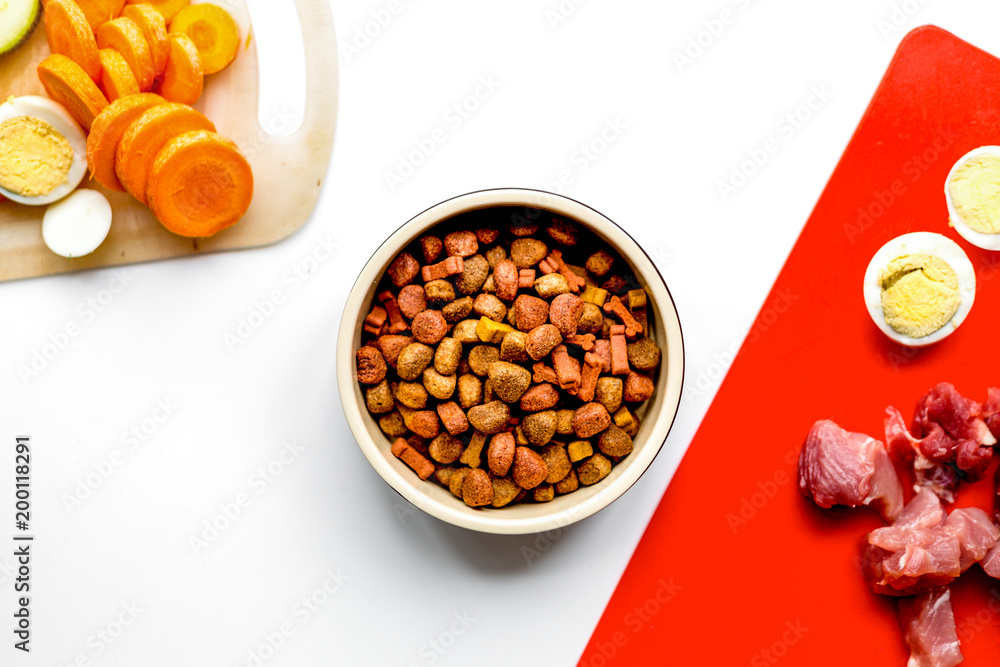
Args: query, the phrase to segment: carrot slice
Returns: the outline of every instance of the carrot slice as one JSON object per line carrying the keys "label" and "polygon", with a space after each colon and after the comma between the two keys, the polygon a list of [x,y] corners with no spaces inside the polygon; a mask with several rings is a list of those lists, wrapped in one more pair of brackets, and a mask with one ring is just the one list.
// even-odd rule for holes
{"label": "carrot slice", "polygon": [[100,49],[112,48],[118,51],[128,64],[134,75],[141,91],[147,91],[151,89],[155,75],[149,47],[139,27],[130,19],[124,17],[120,17],[102,24],[97,33],[97,42]]}
{"label": "carrot slice", "polygon": [[214,124],[201,113],[186,105],[167,102],[149,109],[131,123],[125,132],[116,149],[115,169],[118,179],[129,193],[143,204],[147,203],[146,195],[149,173],[156,155],[166,142],[178,135],[193,130],[202,130],[215,131]]}
{"label": "carrot slice", "polygon": [[192,105],[200,98],[203,90],[203,77],[200,59],[197,49],[191,39],[184,34],[170,35],[170,54],[167,65],[157,91],[168,101]]}
{"label": "carrot slice", "polygon": [[213,132],[193,131],[176,136],[164,146],[155,159],[148,182],[148,199],[154,215],[169,230],[179,235],[189,237],[204,237],[212,235],[235,224],[248,211],[253,195],[253,174],[249,164],[234,142]]}
{"label": "carrot slice", "polygon": [[125,0],[75,0],[86,17],[92,31],[96,32],[102,24],[118,16],[125,4]]}
{"label": "carrot slice", "polygon": [[87,155],[88,167],[92,177],[103,186],[113,191],[125,191],[115,172],[116,149],[123,135],[131,124],[147,110],[166,102],[161,96],[151,93],[140,93],[119,98],[107,106],[94,120],[87,138]]}
{"label": "carrot slice", "polygon": [[165,20],[162,14],[149,4],[126,5],[121,12],[121,16],[131,19],[141,30],[148,44],[153,64],[155,76],[160,76],[166,67],[169,51],[168,33]]}
{"label": "carrot slice", "polygon": [[176,14],[190,4],[190,0],[126,0],[126,4],[150,4],[160,12],[168,23],[169,23]]}
{"label": "carrot slice", "polygon": [[44,6],[44,20],[47,40],[52,53],[66,56],[81,67],[93,81],[99,80],[101,67],[97,44],[92,30],[82,9],[72,0],[47,0]]}
{"label": "carrot slice", "polygon": [[238,26],[230,14],[223,8],[212,4],[199,4],[189,6],[178,13],[169,26],[169,33],[174,34],[183,33],[188,35],[197,46],[201,59],[203,72],[207,75],[220,71],[226,67],[235,59],[240,41]]}
{"label": "carrot slice", "polygon": [[108,104],[107,99],[94,82],[80,66],[68,57],[61,54],[50,54],[38,65],[37,72],[40,80],[50,98],[63,105],[80,125],[88,131],[94,119]]}
{"label": "carrot slice", "polygon": [[134,74],[120,53],[111,48],[99,50],[102,67],[102,74],[99,83],[99,87],[110,103],[124,96],[134,95],[140,92]]}

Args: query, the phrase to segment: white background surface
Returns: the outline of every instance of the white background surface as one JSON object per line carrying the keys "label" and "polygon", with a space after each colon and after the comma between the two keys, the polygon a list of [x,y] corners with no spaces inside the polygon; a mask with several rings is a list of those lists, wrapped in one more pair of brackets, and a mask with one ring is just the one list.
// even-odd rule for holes
{"label": "white background surface", "polygon": [[[848,141],[904,32],[932,22],[993,53],[1000,53],[1000,5],[982,0],[844,0],[835,5],[779,0],[675,4],[634,0],[466,2],[459,0],[332,0],[340,47],[340,106],[334,157],[317,211],[301,231],[274,247],[0,285],[0,617],[0,665],[431,665],[575,664],[743,336]],[[496,537],[466,532],[412,511],[370,470],[345,424],[335,383],[333,347],[342,307],[357,272],[384,237],[414,214],[452,195],[499,185],[557,189],[601,211],[629,231],[655,259],[675,297],[687,339],[688,375],[680,416],[660,456],[639,483],[610,508],[579,524],[548,536]],[[17,433],[33,436],[33,652],[13,651],[12,542],[13,442]],[[250,0],[270,95],[260,116],[300,109],[297,39],[287,3]],[[448,139],[394,190],[384,177],[440,126]],[[725,201],[717,185],[770,138],[779,150]],[[226,340],[275,289],[285,298],[240,346]],[[34,377],[18,372],[72,323],[80,330]],[[496,85],[459,124],[451,108],[473,94],[484,77]],[[612,123],[614,139],[590,159],[580,151]],[[706,47],[682,68],[674,58],[700,35]],[[224,515],[241,493],[248,500],[235,519]],[[90,495],[72,508],[66,502],[81,486]],[[798,110],[802,120],[792,132],[785,116]],[[205,528],[213,520],[226,527],[214,537]],[[730,23],[707,28],[726,9]]]}

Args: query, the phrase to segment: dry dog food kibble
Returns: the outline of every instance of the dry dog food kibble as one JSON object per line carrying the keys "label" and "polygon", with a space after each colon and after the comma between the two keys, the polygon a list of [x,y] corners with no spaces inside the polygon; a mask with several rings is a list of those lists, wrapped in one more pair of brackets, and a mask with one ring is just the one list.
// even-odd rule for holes
{"label": "dry dog food kibble", "polygon": [[467,213],[445,222],[398,254],[387,268],[368,312],[362,313],[363,339],[356,355],[356,372],[368,409],[391,444],[390,451],[421,478],[441,484],[472,508],[500,508],[517,502],[547,502],[605,479],[616,464],[631,454],[644,403],[652,397],[663,354],[648,330],[652,315],[646,293],[614,250],[575,223],[541,212],[526,220],[523,209],[498,208]]}

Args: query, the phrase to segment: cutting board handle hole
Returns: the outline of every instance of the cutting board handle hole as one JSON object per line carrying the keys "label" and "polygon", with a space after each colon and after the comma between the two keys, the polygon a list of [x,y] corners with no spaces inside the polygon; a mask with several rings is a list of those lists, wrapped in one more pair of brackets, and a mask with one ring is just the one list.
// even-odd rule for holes
{"label": "cutting board handle hole", "polygon": [[306,67],[302,28],[294,3],[247,0],[246,4],[253,26],[251,46],[256,45],[259,65],[259,79],[258,121],[263,129],[275,137],[286,137],[295,134],[303,124],[306,95]]}

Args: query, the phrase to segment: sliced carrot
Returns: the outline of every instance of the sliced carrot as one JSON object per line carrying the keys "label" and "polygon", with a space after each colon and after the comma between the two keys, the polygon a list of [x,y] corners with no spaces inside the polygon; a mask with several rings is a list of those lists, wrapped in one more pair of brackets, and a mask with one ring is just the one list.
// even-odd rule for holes
{"label": "sliced carrot", "polygon": [[160,76],[166,67],[169,51],[168,33],[165,20],[160,12],[151,5],[147,4],[126,5],[121,12],[122,16],[135,22],[142,32],[148,44],[153,62],[155,76]]}
{"label": "sliced carrot", "polygon": [[204,237],[212,235],[235,224],[248,211],[253,195],[253,174],[249,164],[234,142],[212,132],[194,131],[176,136],[164,146],[155,159],[148,182],[148,199],[154,215],[169,230],[179,235],[189,237]]}
{"label": "sliced carrot", "polygon": [[126,191],[142,203],[147,204],[146,194],[149,173],[156,155],[166,142],[182,133],[194,130],[202,130],[215,131],[214,124],[201,113],[186,105],[167,102],[147,110],[130,124],[121,139],[116,149],[115,164],[116,175]]}
{"label": "sliced carrot", "polygon": [[44,6],[44,20],[47,40],[52,53],[65,55],[80,66],[93,81],[99,80],[101,67],[97,44],[92,30],[82,9],[72,0],[47,0]]}
{"label": "sliced carrot", "polygon": [[158,95],[150,93],[141,93],[120,98],[110,104],[95,118],[87,139],[87,158],[90,174],[98,183],[111,190],[123,192],[124,188],[117,177],[115,170],[116,149],[123,135],[132,122],[150,108],[166,103],[164,99]]}
{"label": "sliced carrot", "polygon": [[190,4],[190,0],[126,0],[126,4],[150,4],[154,7],[164,16],[165,20],[169,23],[176,14]]}
{"label": "sliced carrot", "polygon": [[220,71],[226,67],[235,59],[240,42],[239,29],[234,19],[225,9],[213,4],[199,4],[190,6],[180,11],[170,24],[169,29],[170,34],[186,33],[197,46],[201,59],[203,72],[207,75]]}
{"label": "sliced carrot", "polygon": [[91,28],[95,33],[102,24],[118,16],[125,4],[125,0],[75,0],[85,15]]}
{"label": "sliced carrot", "polygon": [[80,66],[68,57],[61,54],[50,54],[37,67],[38,76],[49,97],[64,106],[78,123],[88,131],[94,119],[108,104],[107,99],[94,82]]}
{"label": "sliced carrot", "polygon": [[140,92],[134,74],[120,53],[111,48],[99,50],[102,67],[102,73],[99,86],[109,103],[125,96],[134,95]]}
{"label": "sliced carrot", "polygon": [[155,75],[149,47],[143,34],[137,25],[131,19],[120,17],[103,24],[97,31],[97,42],[100,49],[112,48],[118,51],[128,64],[134,75],[141,91],[145,92],[151,89]]}
{"label": "sliced carrot", "polygon": [[192,41],[184,34],[170,35],[170,54],[167,65],[157,91],[168,101],[192,105],[199,99],[202,93],[204,78],[202,72],[200,59],[197,49]]}

